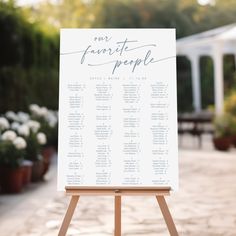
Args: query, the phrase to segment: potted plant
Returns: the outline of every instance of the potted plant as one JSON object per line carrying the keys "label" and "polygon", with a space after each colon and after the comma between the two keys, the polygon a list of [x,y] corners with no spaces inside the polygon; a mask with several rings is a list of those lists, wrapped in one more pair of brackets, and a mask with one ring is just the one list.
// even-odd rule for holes
{"label": "potted plant", "polygon": [[[32,174],[32,170],[33,162],[29,160],[24,159],[22,163],[23,175],[23,184],[26,185],[30,183]],[[29,127],[25,124],[21,124],[16,122],[13,122],[11,125],[12,130],[13,128],[17,132],[19,136],[23,137],[26,140],[30,133],[30,131]]]}
{"label": "potted plant", "polygon": [[51,151],[49,147],[49,149],[45,148],[47,143],[47,139],[46,135],[42,132],[39,132],[37,135],[37,140],[38,142],[41,146],[41,153],[43,160],[43,174],[41,175],[45,175],[49,169],[51,156],[52,155],[50,151]]}
{"label": "potted plant", "polygon": [[25,149],[27,145],[25,140],[21,137],[17,136],[15,132],[11,130],[7,130],[1,135],[0,142],[0,182],[1,188],[3,192],[16,193],[21,191],[23,186],[23,171],[21,166],[24,158],[25,153]]}
{"label": "potted plant", "polygon": [[42,150],[42,154],[44,162],[44,172],[45,174],[48,170],[50,166],[51,158],[57,148],[58,134],[58,116],[57,112],[48,109],[44,107],[39,107],[39,106],[35,104],[31,104],[29,107],[31,114],[32,119],[36,120],[40,123],[40,127],[39,131],[45,134],[47,138],[47,142],[43,145]]}
{"label": "potted plant", "polygon": [[25,160],[25,158],[22,163],[23,175],[23,184],[24,186],[29,184],[31,182],[32,174],[32,170],[33,162],[29,160]]}
{"label": "potted plant", "polygon": [[31,161],[33,162],[32,171],[32,176],[31,180],[34,182],[41,180],[43,176],[44,168],[44,164],[43,159],[41,153],[42,146],[46,143],[46,135],[41,132],[38,132],[38,131],[40,127],[40,123],[36,121],[32,120],[29,120],[28,122],[23,125],[26,125],[29,129],[29,133],[26,138],[27,145],[26,152],[26,159]]}
{"label": "potted plant", "polygon": [[236,125],[235,118],[231,115],[226,113],[220,116],[217,116],[214,121],[214,134],[213,141],[214,145],[217,150],[226,151],[230,148],[231,142],[231,138],[233,133],[235,133],[235,129]]}
{"label": "potted plant", "polygon": [[[227,113],[230,113],[236,120],[236,93],[234,92],[233,92],[225,99],[224,108]],[[234,128],[234,131],[231,136],[231,142],[234,146],[235,148],[236,146],[236,132]]]}
{"label": "potted plant", "polygon": [[52,147],[55,149],[57,149],[58,136],[58,113],[57,111],[49,110],[45,107],[39,107],[39,106],[35,104],[31,104],[29,107],[29,111],[30,109],[32,119],[38,121],[40,124],[40,131],[46,134],[47,138],[47,143],[46,147]]}

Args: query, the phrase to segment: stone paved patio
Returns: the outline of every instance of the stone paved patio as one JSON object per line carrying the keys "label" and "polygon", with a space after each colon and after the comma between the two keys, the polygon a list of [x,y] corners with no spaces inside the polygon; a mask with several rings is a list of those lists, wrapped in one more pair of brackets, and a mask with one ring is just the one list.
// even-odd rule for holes
{"label": "stone paved patio", "polygon": [[[179,151],[180,167],[180,190],[166,198],[180,235],[187,236],[236,236],[236,152],[234,148],[228,153],[217,152],[208,147],[201,150],[185,148]],[[0,236],[56,236],[69,201],[69,197],[55,191],[56,179],[56,164],[47,177],[47,183],[37,188],[31,187],[32,189],[18,196],[0,196]],[[124,197],[122,201],[122,235],[127,236],[137,236],[141,235],[150,236],[165,236],[169,235],[156,201],[154,197]],[[81,197],[69,230],[67,235],[85,235],[104,236],[113,235],[113,197]]]}

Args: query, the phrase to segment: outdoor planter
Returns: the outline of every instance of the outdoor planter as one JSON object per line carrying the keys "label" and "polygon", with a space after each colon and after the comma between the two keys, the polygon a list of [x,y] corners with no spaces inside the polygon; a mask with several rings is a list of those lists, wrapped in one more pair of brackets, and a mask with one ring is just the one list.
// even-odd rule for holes
{"label": "outdoor planter", "polygon": [[2,192],[5,193],[18,193],[22,190],[23,184],[23,169],[22,167],[14,168],[6,167],[2,166],[1,168],[0,166],[0,178],[1,184],[0,182]]}
{"label": "outdoor planter", "polygon": [[226,151],[229,150],[231,143],[231,138],[229,137],[221,137],[217,138],[213,138],[214,147],[218,150],[222,151]]}
{"label": "outdoor planter", "polygon": [[44,168],[43,175],[46,174],[49,169],[51,161],[51,158],[54,152],[54,148],[51,146],[47,146],[43,148],[42,153],[44,165]]}
{"label": "outdoor planter", "polygon": [[36,160],[38,161],[34,161],[32,167],[32,172],[31,181],[33,182],[37,182],[41,180],[42,180],[44,168],[44,165],[43,160]]}
{"label": "outdoor planter", "polygon": [[32,174],[32,168],[33,162],[28,160],[24,160],[22,164],[23,174],[23,185],[26,185],[30,183]]}
{"label": "outdoor planter", "polygon": [[0,145],[0,180],[1,184],[0,184],[3,192],[14,193],[20,192],[22,188],[23,184],[23,173],[22,162],[24,158],[24,151],[27,145],[25,140],[21,137],[16,134],[17,133],[12,130],[6,130],[1,134]]}
{"label": "outdoor planter", "polygon": [[235,148],[236,146],[236,135],[232,135],[231,138],[231,143]]}

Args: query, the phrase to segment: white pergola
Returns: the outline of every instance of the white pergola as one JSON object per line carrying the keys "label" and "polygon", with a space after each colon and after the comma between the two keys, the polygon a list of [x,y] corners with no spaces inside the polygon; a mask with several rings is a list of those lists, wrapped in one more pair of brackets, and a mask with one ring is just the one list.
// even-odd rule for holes
{"label": "white pergola", "polygon": [[211,56],[213,60],[214,66],[214,94],[215,110],[216,114],[221,114],[224,110],[224,97],[223,58],[224,54],[235,54],[235,62],[236,60],[236,23],[211,30],[205,32],[182,38],[177,41],[177,56],[186,56],[190,60],[191,64],[192,79],[193,97],[193,103],[195,112],[200,112],[202,109],[201,102],[200,69],[199,61],[201,56]]}

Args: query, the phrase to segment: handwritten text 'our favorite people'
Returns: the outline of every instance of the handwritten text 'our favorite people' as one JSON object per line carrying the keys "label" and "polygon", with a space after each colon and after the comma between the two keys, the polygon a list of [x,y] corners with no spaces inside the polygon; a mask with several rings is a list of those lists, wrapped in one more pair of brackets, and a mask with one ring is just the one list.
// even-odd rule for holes
{"label": "handwritten text 'our favorite people'", "polygon": [[[110,64],[112,65],[111,70],[112,74],[115,74],[118,69],[124,67],[130,67],[133,73],[138,66],[147,66],[154,63],[172,58],[172,56],[166,58],[156,59],[152,56],[153,52],[153,49],[157,47],[157,44],[152,43],[150,44],[142,44],[137,40],[129,40],[127,37],[123,40],[115,42],[113,47],[109,46],[110,47],[104,47],[104,43],[103,43],[101,48],[98,43],[101,42],[105,42],[106,43],[112,40],[112,37],[104,36],[106,37],[94,37],[93,42],[97,44],[93,45],[91,44],[87,45],[85,49],[73,52],[69,52],[61,53],[61,55],[65,55],[74,54],[80,53],[81,55],[80,64],[85,64],[89,66],[101,66],[105,65]],[[129,52],[134,51],[143,51],[145,49],[144,53],[142,52],[142,57],[138,57],[130,59],[127,59]],[[99,63],[94,63],[93,60],[94,57],[98,57],[102,61]],[[103,61],[102,55],[106,55],[106,57],[111,58],[111,60]],[[114,60],[117,55],[118,58]]]}

